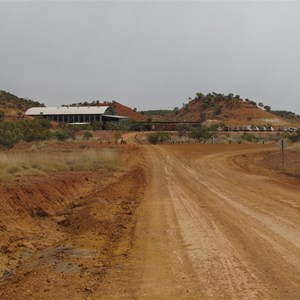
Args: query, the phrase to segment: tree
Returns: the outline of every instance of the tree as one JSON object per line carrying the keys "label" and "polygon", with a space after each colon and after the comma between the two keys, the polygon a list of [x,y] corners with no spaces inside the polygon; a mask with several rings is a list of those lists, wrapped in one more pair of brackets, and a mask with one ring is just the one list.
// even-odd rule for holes
{"label": "tree", "polygon": [[267,112],[270,112],[271,111],[271,107],[270,106],[266,106],[264,107]]}
{"label": "tree", "polygon": [[263,108],[264,106],[264,104],[260,102],[258,104],[259,107]]}
{"label": "tree", "polygon": [[205,95],[199,92],[197,93],[196,94],[197,99],[201,100],[202,99],[206,96]]}
{"label": "tree", "polygon": [[222,112],[222,108],[218,103],[216,106],[215,104],[214,111],[215,115],[220,115]]}
{"label": "tree", "polygon": [[254,105],[252,106],[257,106],[257,103],[255,101],[249,100],[249,104]]}

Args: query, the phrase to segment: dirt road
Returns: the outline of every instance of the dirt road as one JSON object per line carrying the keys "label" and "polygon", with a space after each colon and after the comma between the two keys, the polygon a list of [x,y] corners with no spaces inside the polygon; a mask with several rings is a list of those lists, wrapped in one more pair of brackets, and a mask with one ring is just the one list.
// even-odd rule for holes
{"label": "dirt road", "polygon": [[[20,261],[18,268],[4,274],[0,281],[0,296],[4,299],[54,299],[153,299],[300,299],[300,188],[299,179],[268,171],[248,161],[252,154],[259,160],[261,151],[272,150],[269,145],[191,145],[143,145],[123,150],[129,168],[111,178],[106,174],[101,177],[101,186],[97,180],[97,174],[93,173],[83,186],[84,193],[77,190],[76,204],[64,217],[62,226],[60,221],[62,208],[42,219],[33,219],[45,233],[44,244],[34,235],[30,251],[26,248],[28,259]],[[13,247],[1,248],[3,256],[8,252],[11,262],[15,254]],[[21,249],[31,239],[23,234]],[[46,234],[55,241],[46,241]],[[4,237],[5,230],[0,228]]]}
{"label": "dirt road", "polygon": [[149,183],[145,198],[141,205],[135,234],[136,238],[132,258],[135,280],[131,282],[135,287],[135,297],[145,299],[300,299],[300,220],[299,216],[300,200],[300,186],[284,178],[256,175],[238,167],[232,160],[233,155],[261,151],[261,149],[236,146],[196,146],[147,146],[147,160],[151,163],[148,172]]}

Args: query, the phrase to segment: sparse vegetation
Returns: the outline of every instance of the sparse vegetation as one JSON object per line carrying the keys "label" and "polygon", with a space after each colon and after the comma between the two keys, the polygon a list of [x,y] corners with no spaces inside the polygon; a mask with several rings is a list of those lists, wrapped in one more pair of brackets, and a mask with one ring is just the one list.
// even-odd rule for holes
{"label": "sparse vegetation", "polygon": [[32,107],[42,107],[45,105],[44,104],[37,101],[29,100],[31,99],[20,98],[10,93],[3,90],[0,90],[0,107],[4,109],[6,109],[10,108],[18,110],[24,112],[28,109]]}
{"label": "sparse vegetation", "polygon": [[296,133],[289,135],[289,138],[292,143],[295,143],[300,142],[300,130],[299,128],[296,132]]}
{"label": "sparse vegetation", "polygon": [[122,137],[121,133],[117,130],[114,134],[114,139],[115,143],[117,143],[119,139],[123,138]]}
{"label": "sparse vegetation", "polygon": [[292,112],[288,111],[271,110],[271,113],[284,118],[289,120],[296,121],[300,121],[300,115],[298,115]]}
{"label": "sparse vegetation", "polygon": [[258,139],[254,134],[250,133],[243,133],[243,136],[242,134],[241,138],[243,141],[247,141],[251,143],[254,143],[252,142],[257,143],[258,141]]}
{"label": "sparse vegetation", "polygon": [[96,131],[97,130],[102,130],[103,128],[103,123],[101,122],[97,122],[95,121],[90,123],[92,124],[90,125],[92,129],[92,130]]}
{"label": "sparse vegetation", "polygon": [[201,142],[206,143],[206,141],[214,136],[214,133],[210,131],[207,127],[203,127],[201,128],[193,129],[190,134],[190,138],[192,138],[196,141],[203,141]]}
{"label": "sparse vegetation", "polygon": [[180,124],[177,126],[178,134],[181,137],[186,135],[188,131],[192,130],[191,129],[189,125],[185,124]]}
{"label": "sparse vegetation", "polygon": [[85,131],[83,135],[83,139],[88,140],[93,137],[93,134],[89,131]]}
{"label": "sparse vegetation", "polygon": [[216,119],[226,122],[231,119],[238,120],[238,122],[246,121],[247,116],[251,116],[253,119],[258,120],[263,118],[267,119],[267,118],[271,119],[273,117],[268,115],[268,112],[271,108],[260,102],[260,107],[264,107],[264,110],[258,109],[257,104],[255,101],[247,99],[243,99],[238,95],[231,93],[227,95],[220,93],[213,92],[206,94],[200,92],[195,95],[194,99],[190,98],[187,104],[183,103],[183,105],[179,110],[178,108],[166,115],[160,118],[161,121],[184,121],[203,122]]}
{"label": "sparse vegetation", "polygon": [[55,132],[55,138],[56,136],[57,140],[62,141],[64,141],[70,138],[74,138],[75,136],[76,135],[72,135],[70,131],[64,130],[60,130]]}
{"label": "sparse vegetation", "polygon": [[2,153],[0,157],[0,179],[9,178],[13,176],[44,175],[48,172],[61,171],[84,171],[104,169],[113,171],[121,167],[121,164],[116,151],[111,149],[105,149],[100,151],[88,150],[84,149],[80,152],[66,153],[61,152],[59,153],[44,152],[36,153]]}
{"label": "sparse vegetation", "polygon": [[[140,112],[148,117],[157,116],[164,116],[171,112],[171,110],[148,110],[146,111],[142,111]],[[177,109],[178,111],[178,108]]]}
{"label": "sparse vegetation", "polygon": [[165,132],[156,132],[148,135],[148,141],[152,144],[161,144],[165,142],[170,140],[171,139],[169,133]]}
{"label": "sparse vegetation", "polygon": [[47,140],[52,136],[50,130],[49,130],[51,126],[50,122],[44,119],[37,119],[33,120],[24,120],[13,122],[4,121],[0,123],[0,146],[7,148],[11,148],[15,144],[22,141],[27,142]]}

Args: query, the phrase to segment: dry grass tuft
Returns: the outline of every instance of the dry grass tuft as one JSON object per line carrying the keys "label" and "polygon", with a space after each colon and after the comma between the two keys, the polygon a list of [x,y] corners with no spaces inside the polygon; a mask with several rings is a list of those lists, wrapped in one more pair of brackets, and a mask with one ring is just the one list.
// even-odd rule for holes
{"label": "dry grass tuft", "polygon": [[118,169],[121,167],[121,163],[118,152],[114,149],[92,150],[88,149],[76,152],[32,152],[0,153],[0,178],[8,178],[16,176],[40,175],[44,175],[49,172],[60,171],[94,171],[102,169],[113,171]]}
{"label": "dry grass tuft", "polygon": [[294,143],[294,147],[293,150],[297,152],[300,152],[300,142],[299,142],[295,144]]}

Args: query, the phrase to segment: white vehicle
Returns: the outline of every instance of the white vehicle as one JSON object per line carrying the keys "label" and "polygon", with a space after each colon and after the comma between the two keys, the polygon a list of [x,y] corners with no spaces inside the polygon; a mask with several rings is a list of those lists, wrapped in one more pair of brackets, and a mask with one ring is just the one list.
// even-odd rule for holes
{"label": "white vehicle", "polygon": [[249,125],[245,125],[247,126],[243,126],[243,131],[252,131],[252,127]]}

